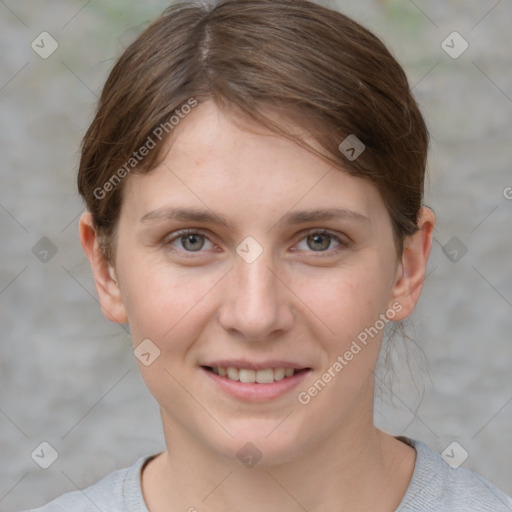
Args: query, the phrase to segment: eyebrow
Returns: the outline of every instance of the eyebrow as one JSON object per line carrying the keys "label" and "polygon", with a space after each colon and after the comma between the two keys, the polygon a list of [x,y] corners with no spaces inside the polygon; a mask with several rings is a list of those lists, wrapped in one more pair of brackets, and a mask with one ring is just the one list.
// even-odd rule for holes
{"label": "eyebrow", "polygon": [[[211,211],[192,208],[181,208],[163,207],[152,211],[144,215],[140,219],[140,223],[146,223],[152,221],[172,220],[185,221],[195,221],[201,223],[220,225],[226,227],[228,230],[233,231],[233,225],[223,216]],[[291,212],[283,216],[278,222],[285,222],[292,225],[301,224],[311,222],[331,220],[344,219],[361,223],[370,223],[370,219],[362,214],[351,210],[340,208],[327,208],[325,209],[301,210]]]}

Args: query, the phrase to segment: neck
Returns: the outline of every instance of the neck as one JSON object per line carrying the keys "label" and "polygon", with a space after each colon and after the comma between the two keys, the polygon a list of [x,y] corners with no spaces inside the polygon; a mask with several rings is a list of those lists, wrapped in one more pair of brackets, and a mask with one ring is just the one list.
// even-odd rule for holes
{"label": "neck", "polygon": [[[170,448],[155,458],[144,470],[142,482],[143,494],[150,512],[198,511],[257,512],[264,510],[277,510],[284,512],[303,510],[310,512],[372,511],[393,512],[397,508],[410,482],[415,462],[415,452],[413,448],[374,427],[373,421],[360,417],[343,427],[339,427],[329,435],[297,453],[287,462],[275,465],[264,465],[262,460],[250,468],[243,466],[238,459],[228,459],[199,443],[195,437],[174,424],[172,430],[165,428],[166,445]],[[165,427],[169,419],[162,413]]]}

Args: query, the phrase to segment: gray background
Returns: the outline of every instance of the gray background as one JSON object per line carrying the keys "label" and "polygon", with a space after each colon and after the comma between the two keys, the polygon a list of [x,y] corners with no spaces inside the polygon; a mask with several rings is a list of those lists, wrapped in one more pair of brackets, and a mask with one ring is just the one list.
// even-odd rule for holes
{"label": "gray background", "polygon": [[[78,241],[77,222],[83,207],[75,189],[79,143],[92,117],[97,96],[112,64],[143,24],[158,14],[169,2],[49,0],[0,0],[0,155],[0,260],[0,378],[0,512],[38,506],[63,493],[92,484],[109,472],[132,463],[136,457],[164,449],[158,406],[140,378],[127,331],[102,317],[88,263]],[[430,182],[425,201],[439,216],[424,294],[407,330],[414,341],[395,339],[389,346],[395,373],[380,369],[378,376],[382,398],[376,400],[375,423],[388,432],[418,438],[439,452],[455,440],[470,454],[464,464],[512,495],[512,374],[510,370],[512,314],[511,220],[512,203],[503,192],[512,186],[511,159],[512,123],[512,42],[509,29],[512,12],[511,0],[372,1],[331,3],[378,33],[405,68],[431,130]],[[42,31],[50,32],[60,46],[48,59],[41,59],[29,45]],[[440,44],[454,30],[469,42],[469,49],[456,59],[449,57]],[[45,440],[58,451],[58,459],[47,469],[41,469],[30,455]],[[42,237],[49,238],[58,252],[45,263],[32,250]],[[451,261],[442,249],[448,243],[447,250],[457,250],[460,261]]]}

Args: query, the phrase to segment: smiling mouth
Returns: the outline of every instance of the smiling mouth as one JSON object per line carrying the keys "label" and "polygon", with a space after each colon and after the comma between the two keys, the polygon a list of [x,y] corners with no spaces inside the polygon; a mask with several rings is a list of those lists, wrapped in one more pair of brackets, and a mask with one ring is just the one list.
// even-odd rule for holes
{"label": "smiling mouth", "polygon": [[243,383],[249,383],[268,384],[288,378],[300,373],[307,372],[310,368],[297,369],[291,368],[272,368],[259,370],[231,367],[217,367],[203,366],[203,368],[215,374],[233,381],[237,381]]}

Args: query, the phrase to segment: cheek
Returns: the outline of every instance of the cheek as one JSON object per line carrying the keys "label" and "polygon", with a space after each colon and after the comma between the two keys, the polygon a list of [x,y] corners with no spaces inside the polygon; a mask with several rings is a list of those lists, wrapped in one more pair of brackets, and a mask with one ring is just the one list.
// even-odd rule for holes
{"label": "cheek", "polygon": [[170,407],[177,410],[186,410],[190,407],[189,399],[179,384],[178,374],[184,371],[187,364],[189,349],[200,336],[207,318],[204,308],[208,299],[208,293],[215,285],[216,280],[209,276],[193,276],[168,269],[157,270],[148,265],[140,268],[138,272],[133,267],[124,283],[125,305],[129,321],[133,346],[136,349],[144,341],[150,339],[157,348],[149,344],[152,359],[147,366],[141,358],[138,364],[141,374],[148,388],[159,403],[165,403]]}
{"label": "cheek", "polygon": [[384,278],[385,270],[375,261],[371,261],[366,265],[355,265],[344,267],[326,269],[325,273],[307,277],[302,280],[298,294],[325,325],[329,327],[336,340],[347,340],[354,337],[362,330],[369,326],[374,324],[379,315],[385,313],[390,295],[390,280]]}
{"label": "cheek", "polygon": [[181,340],[184,329],[188,332],[198,325],[198,314],[202,301],[207,298],[209,292],[219,280],[219,276],[187,270],[183,271],[163,265],[155,265],[147,261],[139,265],[133,259],[124,267],[123,298],[131,329],[134,344],[138,344],[143,339],[148,338],[153,340],[163,349],[164,341],[175,340],[172,347]]}
{"label": "cheek", "polygon": [[[370,265],[364,268],[346,268],[335,271],[331,270],[327,278],[309,281],[309,293],[307,302],[318,316],[320,320],[315,322],[319,327],[315,334],[317,346],[322,353],[321,364],[315,376],[298,390],[297,401],[309,416],[325,418],[325,427],[330,428],[344,419],[355,403],[369,399],[374,378],[374,372],[381,346],[381,337],[387,324],[380,319],[380,315],[386,313],[389,287],[378,281],[378,267]],[[310,313],[309,317],[312,322],[314,318]]]}

